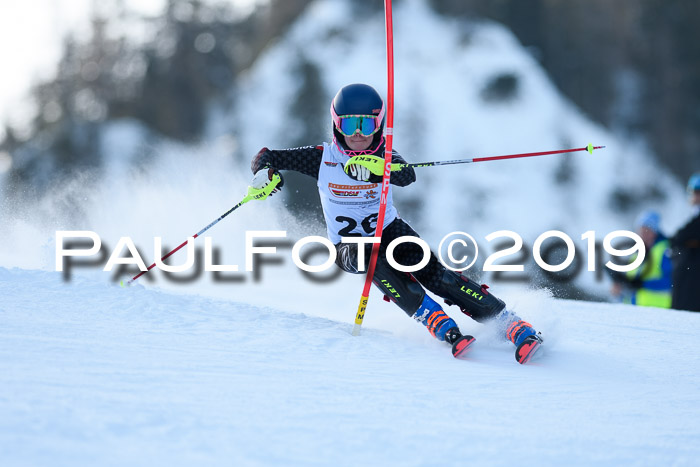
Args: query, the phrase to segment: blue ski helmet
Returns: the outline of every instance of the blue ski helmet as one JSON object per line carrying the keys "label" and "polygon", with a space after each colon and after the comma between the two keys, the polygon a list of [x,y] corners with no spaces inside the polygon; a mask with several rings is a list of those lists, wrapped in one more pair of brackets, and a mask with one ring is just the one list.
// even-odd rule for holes
{"label": "blue ski helmet", "polygon": [[690,178],[687,185],[687,190],[689,194],[690,194],[695,191],[700,191],[700,172],[693,174]]}
{"label": "blue ski helmet", "polygon": [[364,153],[375,153],[383,141],[383,134],[385,107],[382,98],[374,88],[365,84],[356,83],[345,86],[338,91],[331,103],[330,110],[333,123],[333,133],[335,142],[346,152],[350,152],[344,140],[344,136],[349,136],[358,131],[362,134],[368,136],[373,135],[374,137],[370,146]]}

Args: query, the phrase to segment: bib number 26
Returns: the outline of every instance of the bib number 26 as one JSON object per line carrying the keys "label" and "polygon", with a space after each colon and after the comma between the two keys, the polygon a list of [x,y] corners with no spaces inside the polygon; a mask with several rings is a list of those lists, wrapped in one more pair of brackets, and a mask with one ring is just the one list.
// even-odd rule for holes
{"label": "bib number 26", "polygon": [[[340,236],[344,237],[349,236],[358,235],[351,233],[357,228],[358,224],[355,219],[343,216],[339,216],[334,219],[338,222],[347,224],[338,232]],[[365,233],[369,234],[373,234],[376,228],[378,213],[373,213],[362,220],[360,224]]]}

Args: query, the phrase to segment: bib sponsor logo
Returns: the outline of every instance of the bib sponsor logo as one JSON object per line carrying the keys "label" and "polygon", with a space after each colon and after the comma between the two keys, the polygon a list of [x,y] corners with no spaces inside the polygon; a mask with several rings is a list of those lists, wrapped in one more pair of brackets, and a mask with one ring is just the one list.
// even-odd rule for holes
{"label": "bib sponsor logo", "polygon": [[378,193],[375,189],[377,188],[378,184],[356,185],[340,185],[332,183],[328,184],[330,193],[335,197],[342,198],[354,198],[375,199]]}
{"label": "bib sponsor logo", "polygon": [[355,191],[341,190],[331,189],[331,191],[335,197],[356,197],[358,196],[360,192],[359,191]]}

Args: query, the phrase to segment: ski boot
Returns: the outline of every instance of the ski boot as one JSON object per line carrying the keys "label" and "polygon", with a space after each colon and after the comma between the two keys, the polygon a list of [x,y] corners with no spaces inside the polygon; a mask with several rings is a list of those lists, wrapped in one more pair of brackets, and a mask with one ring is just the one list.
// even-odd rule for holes
{"label": "ski boot", "polygon": [[430,333],[440,341],[444,341],[451,345],[453,356],[459,357],[466,353],[468,349],[474,341],[474,337],[462,335],[457,325],[442,309],[440,305],[433,300],[426,294],[419,308],[412,317],[425,325]]}
{"label": "ski boot", "polygon": [[530,323],[526,322],[510,311],[504,311],[497,319],[503,324],[505,324],[505,337],[516,346],[515,357],[517,362],[522,364],[527,363],[536,353],[543,341],[540,333],[535,330]]}

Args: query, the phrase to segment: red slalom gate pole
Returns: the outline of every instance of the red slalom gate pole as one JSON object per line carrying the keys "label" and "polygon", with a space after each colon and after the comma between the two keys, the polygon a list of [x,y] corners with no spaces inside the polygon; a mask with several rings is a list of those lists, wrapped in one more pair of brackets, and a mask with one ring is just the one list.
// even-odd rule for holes
{"label": "red slalom gate pole", "polygon": [[384,171],[383,175],[379,209],[375,234],[375,238],[380,240],[373,244],[367,274],[352,333],[355,337],[359,335],[367,305],[379,250],[384,221],[389,188],[392,162],[393,129],[394,113],[394,78],[393,45],[392,0],[385,0],[386,45],[387,55],[387,104],[386,123],[384,131],[385,139]]}

